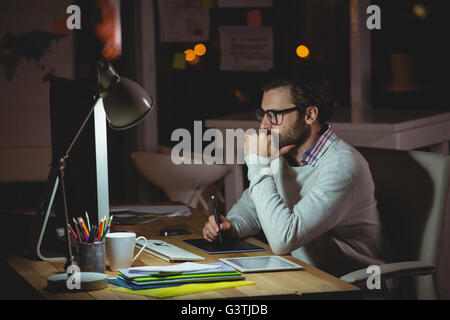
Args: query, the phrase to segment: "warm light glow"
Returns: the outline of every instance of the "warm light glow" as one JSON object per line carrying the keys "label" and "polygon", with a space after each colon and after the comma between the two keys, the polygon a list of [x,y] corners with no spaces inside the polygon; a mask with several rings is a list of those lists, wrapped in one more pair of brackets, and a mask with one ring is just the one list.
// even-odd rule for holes
{"label": "warm light glow", "polygon": [[199,56],[203,56],[206,52],[206,46],[204,44],[198,43],[200,44],[196,44],[194,48],[194,53]]}
{"label": "warm light glow", "polygon": [[234,89],[234,93],[236,98],[239,102],[246,103],[248,103],[249,99],[248,98],[243,92],[238,89]]}
{"label": "warm light glow", "polygon": [[413,13],[418,17],[422,19],[427,19],[428,17],[428,12],[427,8],[424,5],[420,4],[414,4],[413,7]]}
{"label": "warm light glow", "polygon": [[184,51],[185,55],[185,60],[188,61],[194,61],[195,57],[196,59],[196,55],[194,51],[195,50],[190,49]]}
{"label": "warm light glow", "polygon": [[189,64],[191,65],[195,65],[199,63],[200,61],[200,57],[196,55],[194,55],[194,59],[192,61],[188,61]]}
{"label": "warm light glow", "polygon": [[301,58],[305,58],[309,56],[309,50],[306,46],[302,45],[301,45],[297,47],[296,51],[297,55]]}
{"label": "warm light glow", "polygon": [[103,45],[102,54],[106,59],[110,61],[118,57],[122,52],[121,26],[120,11],[120,1],[116,0],[96,0],[96,7],[101,10],[102,22],[94,26],[95,35],[102,41]]}

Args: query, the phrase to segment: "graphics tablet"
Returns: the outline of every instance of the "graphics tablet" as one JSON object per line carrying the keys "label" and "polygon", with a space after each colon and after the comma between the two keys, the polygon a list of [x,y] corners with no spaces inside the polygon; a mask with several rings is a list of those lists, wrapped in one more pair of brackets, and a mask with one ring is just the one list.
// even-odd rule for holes
{"label": "graphics tablet", "polygon": [[293,262],[279,256],[256,256],[254,257],[230,258],[220,258],[219,260],[233,267],[241,272],[256,272],[275,271],[296,270],[300,270],[304,267]]}
{"label": "graphics tablet", "polygon": [[243,240],[237,240],[229,241],[222,243],[216,242],[210,243],[203,239],[188,239],[183,241],[185,243],[191,246],[210,254],[234,253],[243,252],[247,252],[264,251],[264,248],[251,244]]}

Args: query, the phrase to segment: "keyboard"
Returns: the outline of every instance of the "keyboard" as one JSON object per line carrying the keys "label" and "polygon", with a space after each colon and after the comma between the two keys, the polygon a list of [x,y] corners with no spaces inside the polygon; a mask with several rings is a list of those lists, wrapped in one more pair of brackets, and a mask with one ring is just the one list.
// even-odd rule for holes
{"label": "keyboard", "polygon": [[[205,258],[189,251],[176,246],[161,240],[148,240],[144,251],[148,253],[158,257],[164,260],[169,262],[182,261],[201,261],[205,260]],[[144,244],[145,240],[139,239],[136,243],[137,248],[141,249]]]}

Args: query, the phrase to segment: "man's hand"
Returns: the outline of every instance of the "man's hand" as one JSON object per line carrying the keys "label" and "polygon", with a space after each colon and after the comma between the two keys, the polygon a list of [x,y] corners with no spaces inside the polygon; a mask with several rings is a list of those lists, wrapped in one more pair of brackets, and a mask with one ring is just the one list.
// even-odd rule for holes
{"label": "man's hand", "polygon": [[[210,215],[207,222],[205,224],[203,230],[203,236],[206,241],[211,242],[215,241],[218,237],[219,227],[216,222],[215,217],[214,215]],[[220,224],[220,230],[222,230],[223,235],[225,231],[230,231],[232,230],[232,226],[231,222],[222,215],[219,215],[220,218],[222,222]]]}
{"label": "man's hand", "polygon": [[244,156],[251,154],[255,154],[262,157],[268,158],[271,160],[275,159],[286,154],[291,150],[297,146],[295,145],[289,145],[279,149],[279,143],[278,132],[268,133],[256,133],[245,136]]}

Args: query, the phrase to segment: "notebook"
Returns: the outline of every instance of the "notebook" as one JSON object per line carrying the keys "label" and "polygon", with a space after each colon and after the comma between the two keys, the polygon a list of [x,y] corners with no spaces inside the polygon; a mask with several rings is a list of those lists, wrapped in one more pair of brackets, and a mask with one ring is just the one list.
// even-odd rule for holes
{"label": "notebook", "polygon": [[109,282],[121,285],[120,283],[126,283],[128,288],[137,288],[141,287],[152,288],[159,286],[178,284],[192,283],[207,282],[228,281],[243,280],[244,278],[241,273],[237,271],[232,267],[221,262],[216,262],[208,265],[215,267],[211,269],[176,273],[170,274],[165,273],[161,274],[154,274],[147,272],[136,272],[135,270],[125,269],[119,269],[118,275],[114,282]]}
{"label": "notebook", "polygon": [[167,267],[163,266],[161,267],[164,272],[159,272],[148,271],[143,267],[134,267],[126,269],[120,269],[118,270],[125,278],[134,279],[149,277],[156,277],[161,278],[169,276],[184,275],[200,274],[223,273],[231,273],[236,271],[234,268],[222,262],[217,262],[206,264],[199,264],[202,266],[209,267],[200,269],[191,268],[184,268],[183,266],[190,264],[191,265],[200,265],[198,264],[191,263],[190,262],[177,265],[172,265]]}
{"label": "notebook", "polygon": [[264,251],[264,248],[251,244],[243,240],[237,240],[229,241],[222,243],[216,242],[210,243],[203,239],[188,239],[183,241],[185,243],[191,246],[210,254],[236,253],[243,252],[247,252]]}

